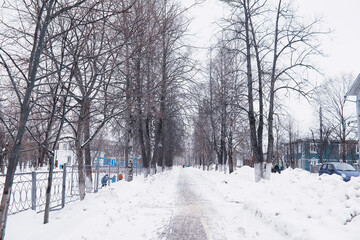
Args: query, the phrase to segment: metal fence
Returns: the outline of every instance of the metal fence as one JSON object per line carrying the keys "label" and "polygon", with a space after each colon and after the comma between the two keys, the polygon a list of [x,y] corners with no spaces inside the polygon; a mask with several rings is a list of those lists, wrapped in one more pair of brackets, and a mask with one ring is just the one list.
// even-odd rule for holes
{"label": "metal fence", "polygon": [[[39,212],[44,211],[46,200],[46,190],[48,183],[48,177],[49,173],[44,171],[32,171],[34,172],[20,173],[15,173],[11,194],[9,209],[9,214],[13,214],[31,209]],[[62,170],[54,170],[53,175],[52,187],[51,191],[50,210],[62,209],[67,203],[80,200],[78,178],[78,166],[68,166],[64,165]],[[102,166],[97,165],[93,166],[87,166],[86,169],[92,172],[87,175],[93,177],[91,182],[88,178],[86,181],[86,193],[97,192],[101,185],[101,178],[108,173],[109,177],[107,184],[110,185],[114,182],[119,181],[119,174],[124,174],[125,170],[125,167],[115,166]],[[4,184],[6,175],[0,174],[0,198],[2,197]],[[136,174],[141,171],[141,167],[136,168]]]}

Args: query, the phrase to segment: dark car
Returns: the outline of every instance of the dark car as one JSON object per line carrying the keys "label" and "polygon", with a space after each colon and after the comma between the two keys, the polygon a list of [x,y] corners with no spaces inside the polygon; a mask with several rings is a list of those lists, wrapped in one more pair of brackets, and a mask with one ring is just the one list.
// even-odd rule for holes
{"label": "dark car", "polygon": [[349,181],[352,177],[359,177],[360,173],[352,166],[350,164],[337,162],[333,162],[329,163],[323,163],[319,171],[319,176],[325,173],[326,174],[333,175],[331,174],[336,174],[341,176],[345,182]]}

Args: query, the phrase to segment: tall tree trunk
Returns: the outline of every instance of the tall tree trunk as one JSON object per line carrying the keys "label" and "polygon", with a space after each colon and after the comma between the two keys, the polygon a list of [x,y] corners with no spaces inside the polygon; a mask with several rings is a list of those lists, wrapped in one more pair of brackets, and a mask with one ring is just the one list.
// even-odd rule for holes
{"label": "tall tree trunk", "polygon": [[[322,145],[324,145],[323,141],[324,143],[323,134],[324,134],[323,131],[323,124],[322,120],[323,122],[322,106],[320,106],[319,110],[320,126],[319,132],[320,136],[319,151],[319,155],[320,163],[323,163],[323,152],[324,146]],[[314,141],[314,145],[316,144]]]}
{"label": "tall tree trunk", "polygon": [[42,145],[44,145],[44,142],[41,142],[43,143],[39,144],[38,148],[39,148],[38,160],[37,163],[35,167],[38,168],[38,167],[42,167],[44,166],[45,152],[45,151]]}
{"label": "tall tree trunk", "polygon": [[[130,125],[131,119],[131,99],[132,91],[130,75],[130,64],[129,60],[130,56],[129,49],[129,43],[126,43],[125,68],[126,66],[126,88],[125,92],[126,96],[126,106],[125,127],[125,134],[124,139],[125,143],[124,147],[125,167],[125,180],[128,181],[129,179],[129,170],[128,166],[129,160],[130,148],[129,144],[130,142],[131,128],[130,130],[131,124]],[[127,33],[125,34],[127,40],[129,37]],[[124,15],[124,20],[126,14],[122,14]]]}
{"label": "tall tree trunk", "polygon": [[233,134],[234,124],[235,122],[233,118],[230,119],[231,124],[230,126],[230,130],[228,134],[228,157],[229,173],[231,174],[234,170],[234,165],[233,161],[234,161],[233,157],[234,153],[233,155],[234,150],[233,145]]}
{"label": "tall tree trunk", "polygon": [[139,137],[138,138],[139,140],[142,157],[143,167],[145,168],[145,172],[144,176],[147,177],[148,173],[149,165],[148,156],[145,143],[144,128],[144,118],[142,108],[143,107],[142,100],[143,95],[142,91],[141,74],[141,50],[140,47],[137,54],[138,54],[136,61],[135,78],[136,83],[135,92],[137,108],[137,125]]}
{"label": "tall tree trunk", "polygon": [[75,147],[76,157],[78,165],[78,174],[79,184],[80,200],[83,200],[85,197],[85,184],[84,163],[83,150],[81,146],[81,142],[83,138],[82,139],[83,133],[83,122],[80,120],[79,120],[77,129],[77,133],[75,141]]}
{"label": "tall tree trunk", "polygon": [[245,26],[245,32],[246,54],[246,58],[247,68],[246,73],[247,77],[248,99],[248,113],[250,132],[251,146],[253,153],[253,158],[255,174],[255,181],[258,182],[263,178],[263,157],[261,153],[262,151],[262,146],[258,144],[258,139],[256,127],[256,121],[254,109],[253,85],[253,81],[251,59],[251,47],[252,45],[250,37],[249,19],[250,13],[248,8],[249,4],[248,0],[246,0],[242,3],[244,4]]}
{"label": "tall tree trunk", "polygon": [[151,149],[151,125],[150,127],[151,122],[152,102],[153,98],[152,93],[152,85],[153,83],[151,75],[151,65],[153,64],[152,57],[150,53],[147,54],[146,63],[146,76],[147,80],[146,85],[146,116],[144,120],[142,121],[143,141],[144,146],[140,146],[145,148],[145,154],[146,158],[145,161],[143,156],[144,177],[146,178],[150,173],[150,165],[152,164]]}
{"label": "tall tree trunk", "polygon": [[[259,120],[257,132],[257,144],[259,147],[259,156],[261,156],[261,164],[263,161],[263,141],[264,119],[264,109],[263,98],[264,100],[263,93],[263,75],[262,64],[260,54],[259,46],[257,41],[256,32],[256,31],[253,25],[252,19],[253,18],[249,17],[249,23],[254,44],[253,45],[255,52],[256,64],[257,68],[258,80],[259,108]],[[262,164],[261,167],[261,176],[263,179],[264,175],[263,177]]]}
{"label": "tall tree trunk", "polygon": [[53,178],[54,160],[54,155],[52,152],[49,162],[49,169],[48,180],[48,184],[46,190],[46,198],[44,216],[44,224],[48,223],[49,221],[50,204],[51,198],[51,193]]}
{"label": "tall tree trunk", "polygon": [[234,171],[233,166],[233,147],[232,132],[229,132],[228,143],[228,160],[229,172],[230,174]]}
{"label": "tall tree trunk", "polygon": [[[163,120],[163,116],[160,116],[159,120],[158,118],[158,123],[156,128],[155,137],[155,143],[153,157],[154,160],[152,161],[156,162],[157,165],[159,169],[157,170],[160,170],[160,166],[162,169],[163,163]],[[160,115],[162,115],[162,113],[160,110]],[[161,110],[163,110],[163,107],[161,107]],[[160,105],[164,105],[166,104],[162,104]]]}
{"label": "tall tree trunk", "polygon": [[143,176],[147,177],[147,176],[150,172],[150,168],[152,163],[151,150],[150,130],[150,119],[149,115],[146,119],[145,124],[145,141],[146,151],[147,161],[147,165],[144,165],[145,171],[146,169],[146,174]]}
{"label": "tall tree trunk", "polygon": [[148,174],[149,166],[148,156],[145,144],[144,137],[145,137],[143,131],[143,120],[141,119],[138,120],[138,125],[139,141],[141,150],[142,158],[143,167],[145,170],[145,172],[144,177],[146,178]]}
{"label": "tall tree trunk", "polygon": [[345,164],[346,162],[346,148],[347,150],[346,141],[346,120],[342,117],[341,116],[342,120],[342,124],[341,122],[342,128],[342,135],[341,139],[342,143],[342,159]]}
{"label": "tall tree trunk", "polygon": [[[87,142],[90,138],[90,102],[89,98],[85,98],[84,101],[85,106],[84,109],[84,126],[83,124],[84,130],[84,142]],[[85,164],[85,168],[86,180],[89,181],[88,184],[91,185],[92,181],[92,171],[91,167],[92,161],[91,156],[90,143],[88,143],[84,146]]]}
{"label": "tall tree trunk", "polygon": [[226,107],[225,93],[226,89],[223,82],[225,80],[224,79],[222,79],[221,84],[222,91],[221,98],[221,120],[220,139],[220,150],[221,158],[219,163],[221,167],[220,171],[224,170],[226,173],[227,150],[226,152],[226,116],[227,118]]}
{"label": "tall tree trunk", "polygon": [[157,129],[155,137],[154,156],[156,156],[158,168],[159,167],[163,168],[164,158],[164,131],[166,108],[166,95],[167,91],[168,71],[167,66],[168,62],[167,37],[167,0],[164,0],[164,5],[163,3],[164,11],[163,22],[161,36],[161,49],[162,53],[161,66],[161,72],[160,95],[160,104],[159,117]]}
{"label": "tall tree trunk", "polygon": [[270,90],[269,95],[270,93],[269,102],[268,125],[268,137],[267,160],[267,174],[266,178],[270,179],[271,169],[271,164],[273,160],[274,142],[274,138],[273,127],[274,123],[273,119],[274,113],[275,89],[276,73],[278,54],[278,48],[279,22],[281,10],[282,0],[279,0],[278,5],[276,19],[275,24],[274,41],[273,58],[271,74]]}

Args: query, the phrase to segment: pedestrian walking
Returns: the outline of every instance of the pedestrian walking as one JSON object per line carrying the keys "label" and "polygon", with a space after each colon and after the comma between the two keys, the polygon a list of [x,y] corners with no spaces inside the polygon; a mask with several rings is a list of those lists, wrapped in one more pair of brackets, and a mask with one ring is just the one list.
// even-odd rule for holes
{"label": "pedestrian walking", "polygon": [[109,178],[109,176],[107,173],[101,180],[102,187],[107,186],[107,182]]}

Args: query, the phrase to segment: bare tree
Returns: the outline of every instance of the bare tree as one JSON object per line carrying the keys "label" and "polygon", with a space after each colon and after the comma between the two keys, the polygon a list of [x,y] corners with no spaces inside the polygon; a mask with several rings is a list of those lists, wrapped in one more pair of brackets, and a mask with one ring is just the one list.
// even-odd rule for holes
{"label": "bare tree", "polygon": [[284,131],[287,132],[288,137],[287,142],[285,145],[286,147],[286,155],[288,156],[285,163],[285,167],[290,167],[294,168],[298,165],[297,164],[295,157],[295,153],[296,149],[297,148],[296,143],[299,139],[300,135],[297,126],[295,126],[295,122],[293,118],[290,115],[288,118],[288,123],[283,126],[284,127]]}
{"label": "bare tree", "polygon": [[[19,154],[22,140],[26,130],[26,126],[31,110],[31,99],[36,89],[41,83],[42,78],[38,76],[38,70],[47,41],[53,36],[48,36],[47,28],[52,21],[63,14],[70,9],[80,6],[85,1],[59,2],[51,0],[46,2],[38,2],[34,1],[30,4],[27,2],[20,2],[16,6],[6,2],[3,6],[13,13],[19,13],[20,19],[14,23],[8,22],[1,22],[2,26],[6,29],[1,35],[2,41],[7,42],[11,45],[3,44],[4,47],[0,48],[1,54],[0,53],[1,64],[6,70],[10,82],[20,107],[19,122],[15,134],[13,135],[14,143],[9,161],[0,208],[0,238],[4,240],[7,216],[11,193],[11,189],[15,172],[19,159]],[[21,49],[6,49],[10,46],[25,47],[25,52],[22,52],[20,57],[16,52]],[[13,38],[16,34],[18,36]],[[19,20],[21,24],[18,24]]]}
{"label": "bare tree", "polygon": [[331,141],[330,140],[333,129],[329,124],[325,124],[325,121],[323,111],[322,103],[321,101],[319,102],[320,106],[317,112],[319,115],[319,126],[318,131],[316,130],[310,129],[312,137],[312,143],[316,149],[317,154],[321,163],[323,163],[323,159],[326,154],[327,146],[327,142]]}
{"label": "bare tree", "polygon": [[334,129],[332,133],[334,138],[340,140],[341,146],[341,158],[343,162],[346,162],[347,141],[350,137],[351,132],[351,128],[349,126],[350,119],[353,117],[351,114],[347,113],[345,108],[347,100],[345,97],[346,94],[351,85],[353,77],[350,75],[344,75],[337,79],[331,80],[326,83],[326,88],[324,99],[326,100],[324,104],[325,108],[324,110],[329,119],[332,129]]}
{"label": "bare tree", "polygon": [[[238,0],[236,1],[226,1],[234,10],[232,15],[226,20],[228,31],[232,33],[230,41],[239,41],[239,50],[243,55],[247,66],[244,70],[248,84],[248,106],[247,110],[249,121],[256,180],[257,182],[262,178],[269,178],[271,165],[274,156],[273,152],[274,146],[274,115],[277,109],[276,98],[282,94],[294,91],[306,96],[312,88],[309,82],[300,74],[305,70],[314,70],[315,68],[309,61],[311,56],[320,54],[317,38],[321,33],[318,28],[319,19],[306,24],[299,22],[295,12],[291,8],[291,3],[278,0],[274,7],[269,1],[257,0]],[[265,125],[267,128],[267,161],[266,174],[263,170],[263,134]],[[264,113],[268,115],[265,120]]]}
{"label": "bare tree", "polygon": [[76,119],[71,119],[68,121],[75,135],[75,146],[79,175],[80,198],[84,200],[86,183],[91,184],[92,180],[91,173],[92,158],[90,152],[90,146],[91,142],[99,132],[114,116],[123,112],[123,105],[111,97],[114,90],[115,85],[114,81],[117,73],[116,68],[123,61],[120,57],[121,52],[124,42],[117,37],[118,29],[114,28],[113,18],[126,12],[132,7],[132,3],[123,5],[105,1],[97,4],[96,6],[90,5],[85,8],[83,13],[75,12],[69,12],[69,20],[77,22],[67,40],[67,51],[70,53],[74,63],[71,69],[73,74],[74,82],[70,89],[71,97],[75,100],[71,105]]}
{"label": "bare tree", "polygon": [[[236,160],[237,147],[244,142],[245,137],[237,134],[243,130],[243,116],[245,112],[244,96],[245,84],[243,74],[242,76],[240,68],[242,65],[242,56],[236,48],[236,43],[227,41],[225,34],[211,50],[209,69],[209,86],[205,88],[200,84],[204,96],[198,107],[201,114],[196,121],[201,123],[205,121],[199,118],[205,118],[207,123],[207,128],[200,126],[196,129],[195,136],[199,135],[205,137],[209,143],[201,147],[195,146],[196,151],[202,151],[208,147],[204,146],[211,146],[212,151],[216,153],[217,160],[216,165],[220,171],[222,170],[226,171],[225,164],[229,166],[229,173],[233,172],[234,163]],[[202,131],[206,131],[206,135],[203,134]]]}

